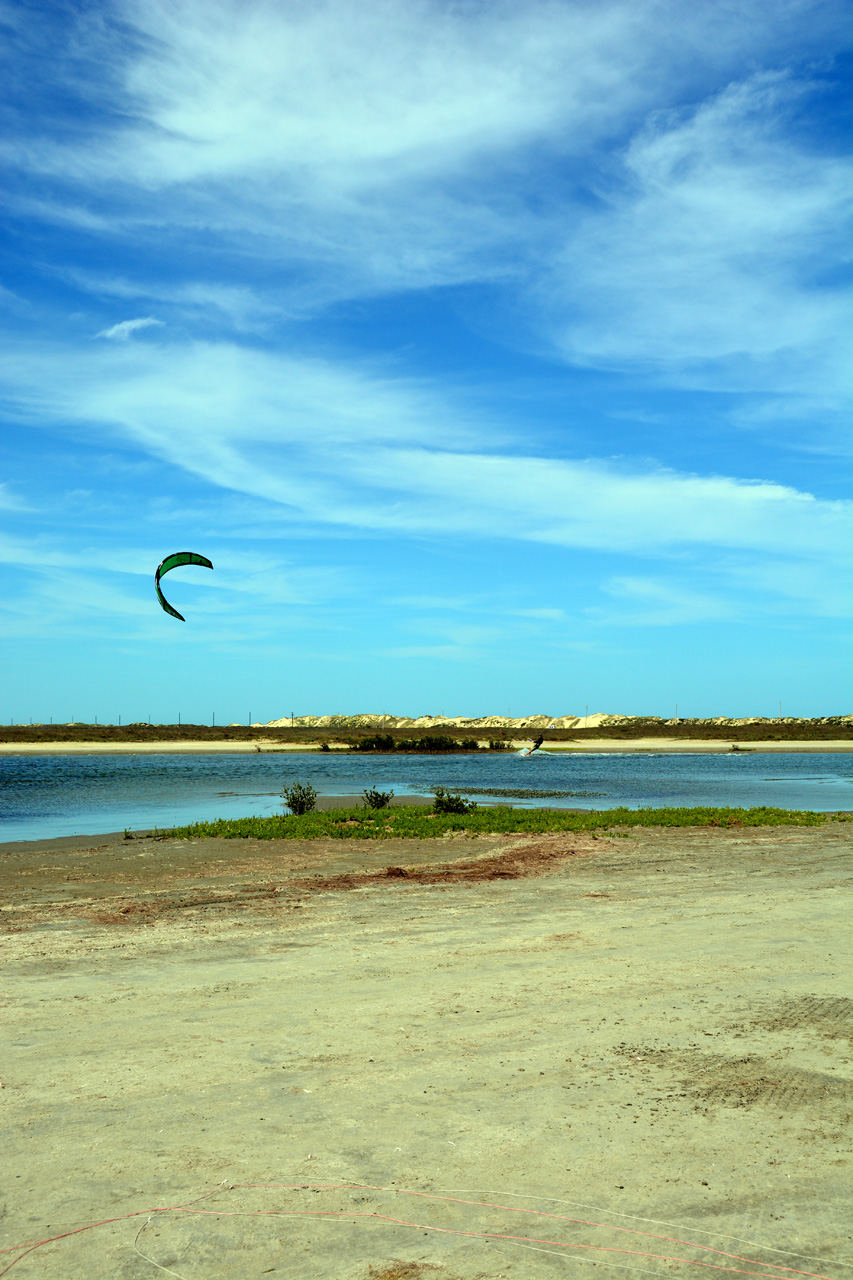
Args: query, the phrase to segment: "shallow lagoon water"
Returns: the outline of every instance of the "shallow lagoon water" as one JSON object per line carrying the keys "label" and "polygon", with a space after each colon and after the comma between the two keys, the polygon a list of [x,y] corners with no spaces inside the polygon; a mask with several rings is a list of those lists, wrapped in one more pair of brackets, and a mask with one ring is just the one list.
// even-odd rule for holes
{"label": "shallow lagoon water", "polygon": [[849,755],[836,753],[609,754],[574,752],[522,759],[514,754],[402,755],[285,753],[0,756],[0,842],[167,827],[220,817],[264,816],[285,812],[279,795],[284,782],[309,781],[321,795],[358,795],[371,785],[401,795],[430,795],[435,785],[470,794],[482,804],[500,803],[500,796],[472,794],[477,790],[569,791],[570,796],[507,797],[507,802],[526,807],[605,809],[620,807],[727,805],[749,807],[764,805],[821,811],[853,809],[853,769]]}

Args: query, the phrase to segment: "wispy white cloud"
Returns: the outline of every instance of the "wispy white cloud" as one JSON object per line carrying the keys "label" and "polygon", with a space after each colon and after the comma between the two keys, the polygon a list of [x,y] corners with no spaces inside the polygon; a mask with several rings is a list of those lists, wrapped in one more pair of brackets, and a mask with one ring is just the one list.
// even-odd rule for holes
{"label": "wispy white cloud", "polygon": [[[324,204],[330,195],[389,188],[401,181],[461,173],[472,158],[541,137],[560,121],[608,121],[639,93],[632,71],[642,72],[653,48],[661,48],[658,14],[649,7],[619,3],[571,7],[542,3],[447,9],[428,3],[350,5],[338,0],[297,13],[292,7],[261,2],[250,9],[228,2],[191,1],[178,9],[164,3],[122,4],[125,33],[107,23],[88,27],[92,58],[105,54],[113,75],[91,83],[102,102],[111,96],[133,110],[94,138],[87,126],[88,149],[68,140],[29,139],[17,149],[21,162],[83,182],[127,183],[154,191],[268,174],[277,187],[285,177],[284,201],[298,193]],[[128,26],[145,37],[128,46]],[[271,181],[259,201],[276,199]],[[236,221],[246,215],[246,201],[233,210]]]}
{"label": "wispy white cloud", "polygon": [[394,646],[381,651],[383,657],[398,658],[419,658],[468,662],[474,657],[478,656],[478,650],[474,647],[467,645],[441,644],[430,645]]}
{"label": "wispy white cloud", "polygon": [[420,594],[395,597],[390,603],[414,610],[422,610],[431,612],[448,610],[458,612],[467,612],[482,607],[482,597],[476,596],[458,596],[452,597]]}
{"label": "wispy white cloud", "polygon": [[[321,491],[326,468],[335,469],[334,456],[323,451],[391,442],[413,444],[429,438],[439,447],[473,445],[485,428],[424,382],[384,372],[380,363],[336,361],[318,357],[282,354],[226,343],[157,343],[78,349],[52,344],[38,347],[10,342],[3,358],[7,386],[22,408],[54,418],[57,413],[106,426],[158,452],[171,436],[170,461],[191,445],[193,453],[178,464],[208,475],[225,477],[227,465],[237,464],[239,475],[253,471],[252,449],[271,446],[270,473],[284,483],[289,472],[300,472],[300,483],[309,485],[298,507],[310,504],[312,485]],[[41,387],[40,370],[56,359],[57,382]],[[228,488],[252,492],[238,477]],[[286,501],[283,489],[269,495]],[[245,457],[232,447],[246,445]],[[494,438],[497,444],[508,435],[497,433]],[[258,476],[267,463],[258,459]],[[312,457],[318,474],[310,474]]]}
{"label": "wispy white cloud", "polygon": [[557,608],[536,608],[530,609],[513,610],[514,616],[552,622],[561,622],[565,620],[566,616],[566,610]]}
{"label": "wispy white cloud", "polygon": [[603,622],[610,626],[671,626],[724,620],[743,615],[742,607],[722,590],[715,593],[658,577],[640,576],[615,576],[602,584],[602,590],[617,601],[617,608],[588,607],[584,611],[589,618]]}
{"label": "wispy white cloud", "polygon": [[26,505],[20,497],[11,491],[10,486],[6,483],[0,483],[0,509],[4,509],[10,511],[20,511],[26,509]]}
{"label": "wispy white cloud", "polygon": [[604,206],[587,215],[570,232],[556,269],[545,271],[541,290],[559,346],[572,361],[604,366],[646,365],[696,385],[807,394],[826,399],[840,395],[849,380],[849,293],[831,273],[830,263],[840,267],[847,255],[843,236],[853,198],[853,171],[846,160],[806,148],[785,125],[805,90],[780,74],[762,74],[732,86],[692,110],[657,113],[626,148],[622,178],[602,193]]}
{"label": "wispy white cloud", "polygon": [[[827,234],[841,198],[842,172],[831,157],[809,156],[768,127],[799,87],[777,76],[759,76],[701,104],[712,86],[735,79],[745,60],[784,58],[843,35],[838,6],[797,0],[771,10],[757,0],[700,7],[678,0],[561,4],[546,0],[478,6],[332,0],[304,11],[266,2],[247,7],[228,0],[192,0],[180,6],[127,0],[98,23],[82,16],[61,74],[76,93],[97,96],[98,120],[54,134],[51,121],[8,143],[13,168],[54,183],[45,205],[79,220],[91,203],[102,228],[160,245],[202,229],[213,261],[224,251],[271,264],[279,307],[315,306],[342,297],[468,281],[541,281],[562,346],[576,360],[717,358],[730,350],[709,312],[709,289],[720,267],[718,311],[738,298],[739,325],[763,351],[785,339],[784,322],[772,312],[783,286],[773,287],[775,268],[802,253],[803,235]],[[575,301],[588,299],[588,280],[602,292],[599,309],[574,326]],[[683,267],[697,272],[693,306],[675,301]],[[799,326],[825,331],[823,306],[811,305]],[[649,313],[661,313],[660,339],[649,343]],[[111,69],[108,76],[85,76],[86,59]],[[756,281],[742,258],[758,246]],[[610,326],[623,293],[632,305]],[[565,266],[552,273],[551,264],[562,246]],[[619,150],[629,141],[620,174]],[[733,234],[731,254],[720,247]]]}
{"label": "wispy white cloud", "polygon": [[140,299],[173,307],[190,322],[213,316],[221,322],[225,320],[235,332],[255,332],[266,328],[270,320],[283,312],[281,306],[247,285],[232,285],[204,279],[176,283],[147,279],[132,280],[124,276],[62,268],[56,274],[96,298]]}
{"label": "wispy white cloud", "polygon": [[721,580],[738,589],[739,593],[754,602],[761,601],[761,608],[771,612],[788,610],[810,618],[850,618],[853,613],[853,565],[843,551],[838,557],[793,560],[783,556],[770,556],[755,560],[744,557],[726,559],[719,567]]}
{"label": "wispy white cloud", "polygon": [[853,513],[853,503],[821,501],[787,486],[730,477],[681,474],[673,470],[621,468],[609,462],[384,448],[374,450],[368,466],[358,458],[348,459],[348,477],[396,490],[403,503],[389,515],[377,508],[374,520],[431,532],[441,528],[475,535],[546,542],[564,546],[640,553],[697,546],[723,546],[770,550],[783,548],[794,555],[835,554]]}
{"label": "wispy white cloud", "polygon": [[40,531],[36,534],[22,534],[15,536],[0,533],[0,563],[30,569],[90,569],[97,565],[96,573],[105,574],[136,575],[153,576],[152,562],[156,566],[156,552],[138,546],[112,547],[108,559],[104,554],[103,547],[96,542],[89,545],[76,546],[72,549],[56,544],[61,540]]}
{"label": "wispy white cloud", "polygon": [[0,563],[23,567],[46,567],[59,566],[70,567],[78,563],[78,558],[73,554],[53,548],[0,534]]}
{"label": "wispy white cloud", "polygon": [[[0,534],[0,568],[5,571],[4,590],[0,595],[3,635],[54,635],[58,621],[78,634],[106,634],[118,624],[122,638],[163,637],[162,622],[153,587],[154,569],[164,553],[163,545],[131,538],[112,517],[102,518],[97,530],[86,528],[91,541],[71,545],[68,536],[45,533]],[[164,582],[165,595],[220,639],[245,636],[246,616],[251,616],[254,637],[272,633],[284,623],[291,634],[314,625],[331,603],[350,599],[360,591],[349,570],[334,564],[305,563],[253,548],[250,555],[215,536],[199,548],[213,555],[215,572],[187,565]],[[154,521],[158,538],[163,538],[159,522]],[[324,625],[334,630],[335,622],[325,618]]]}
{"label": "wispy white cloud", "polygon": [[55,139],[48,130],[10,143],[10,157],[23,171],[66,184],[66,199],[50,198],[69,217],[80,218],[79,206],[97,202],[118,234],[172,236],[193,227],[219,238],[211,246],[294,266],[287,292],[316,299],[501,276],[516,271],[518,203],[505,179],[519,149],[558,131],[562,139],[585,137],[584,149],[633,102],[649,97],[648,75],[636,82],[626,64],[626,51],[644,45],[631,37],[645,27],[648,53],[650,20],[623,3],[597,10],[501,4],[488,11],[438,8],[428,3],[351,5],[335,1],[298,14],[287,7],[262,3],[249,10],[231,3],[123,5],[121,18],[144,37],[132,44],[108,23],[85,27],[91,50],[114,75],[94,79],[99,97],[111,99],[114,123]]}
{"label": "wispy white cloud", "polygon": [[[35,357],[10,352],[7,368],[21,414],[96,427],[109,438],[131,439],[150,453],[223,489],[264,499],[292,517],[325,525],[435,536],[466,535],[640,554],[670,554],[697,547],[739,549],[836,560],[849,535],[852,503],[822,500],[788,486],[737,476],[688,474],[669,469],[603,460],[534,456],[519,441],[456,409],[452,400],[417,382],[380,375],[379,370],[309,358],[282,357],[230,345],[195,343],[188,347],[147,344],[75,351],[56,347]],[[46,388],[39,373],[49,360],[54,376]]]}
{"label": "wispy white cloud", "polygon": [[23,307],[27,307],[26,301],[13,291],[0,284],[0,307],[12,311],[16,311]]}
{"label": "wispy white cloud", "polygon": [[119,341],[126,341],[136,332],[148,328],[162,326],[163,322],[153,317],[149,316],[131,319],[119,322],[96,334],[96,337]]}

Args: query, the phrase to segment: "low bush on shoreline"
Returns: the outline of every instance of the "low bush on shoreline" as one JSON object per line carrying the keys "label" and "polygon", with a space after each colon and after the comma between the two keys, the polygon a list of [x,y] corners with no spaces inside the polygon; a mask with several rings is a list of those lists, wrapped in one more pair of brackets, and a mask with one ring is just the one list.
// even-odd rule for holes
{"label": "low bush on shoreline", "polygon": [[479,807],[476,802],[465,800],[461,794],[448,792],[444,787],[434,787],[435,798],[433,807],[435,815],[465,815],[475,810]]}
{"label": "low bush on shoreline", "polygon": [[365,789],[362,793],[366,808],[376,810],[384,809],[389,807],[391,801],[395,794],[393,790],[386,792],[382,792],[374,787],[369,789]]}
{"label": "low bush on shoreline", "polygon": [[441,753],[451,752],[456,753],[481,750],[476,738],[457,738],[447,735],[431,734],[415,739],[399,738],[395,740],[391,734],[377,734],[355,740],[352,749],[360,752]]}
{"label": "low bush on shoreline", "polygon": [[290,785],[285,784],[281,794],[292,815],[301,816],[314,811],[316,806],[317,793],[313,785],[296,782]]}
{"label": "low bush on shoreline", "polygon": [[429,806],[402,806],[389,809],[347,808],[296,816],[252,817],[201,822],[160,833],[167,838],[194,839],[213,837],[265,839],[302,839],[325,838],[359,839],[428,838],[451,832],[474,834],[576,832],[638,827],[717,827],[728,828],[788,825],[821,826],[827,819],[850,820],[852,815],[832,815],[811,811],[796,811],[765,807],[750,808],[702,808],[615,809],[599,811],[570,812],[540,809],[528,810],[499,806],[457,814],[437,813]]}

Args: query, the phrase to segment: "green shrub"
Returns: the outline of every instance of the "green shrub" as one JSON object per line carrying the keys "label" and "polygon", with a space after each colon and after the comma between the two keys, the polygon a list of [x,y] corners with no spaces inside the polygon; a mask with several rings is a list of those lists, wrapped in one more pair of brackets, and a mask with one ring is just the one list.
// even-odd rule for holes
{"label": "green shrub", "polygon": [[286,804],[294,815],[300,816],[314,811],[316,807],[317,791],[309,784],[304,784],[299,781],[289,786],[285,785],[281,794]]}
{"label": "green shrub", "polygon": [[374,788],[363,790],[363,796],[365,803],[365,807],[377,810],[387,808],[395,794],[393,790],[389,792],[382,792]]}
{"label": "green shrub", "polygon": [[497,739],[489,739],[489,750],[496,751],[505,751],[510,749],[509,744],[503,740]]}
{"label": "green shrub", "polygon": [[460,747],[456,739],[447,735],[434,735],[425,735],[418,739],[408,740],[401,740],[397,745],[398,750],[408,752],[428,753],[441,752],[458,752]]}
{"label": "green shrub", "polygon": [[460,741],[449,735],[431,734],[412,739],[401,739],[396,742],[391,734],[373,734],[357,740],[353,745],[354,750],[367,752],[372,751],[390,752],[395,751],[410,753],[426,753],[472,751],[479,750],[477,739],[467,738]]}
{"label": "green shrub", "polygon": [[460,795],[448,792],[442,787],[435,787],[434,792],[435,797],[434,808],[435,814],[467,814],[478,807],[475,802],[467,801]]}
{"label": "green shrub", "polygon": [[391,734],[376,734],[371,736],[357,740],[354,745],[354,749],[360,751],[393,751],[395,743]]}

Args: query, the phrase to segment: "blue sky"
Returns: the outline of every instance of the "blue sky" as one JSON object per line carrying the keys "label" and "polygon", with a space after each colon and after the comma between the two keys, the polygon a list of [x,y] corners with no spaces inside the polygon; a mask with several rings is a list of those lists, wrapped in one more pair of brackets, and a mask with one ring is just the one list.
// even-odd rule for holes
{"label": "blue sky", "polygon": [[[8,720],[239,720],[369,710],[401,714],[584,713],[766,715],[850,712],[849,200],[850,25],[840,2],[482,2],[148,0],[123,3],[0,5],[4,39],[0,621],[4,670],[0,718]],[[187,624],[163,614],[153,594],[153,569],[166,554],[186,548],[209,556],[216,569],[178,569],[164,584]]]}

